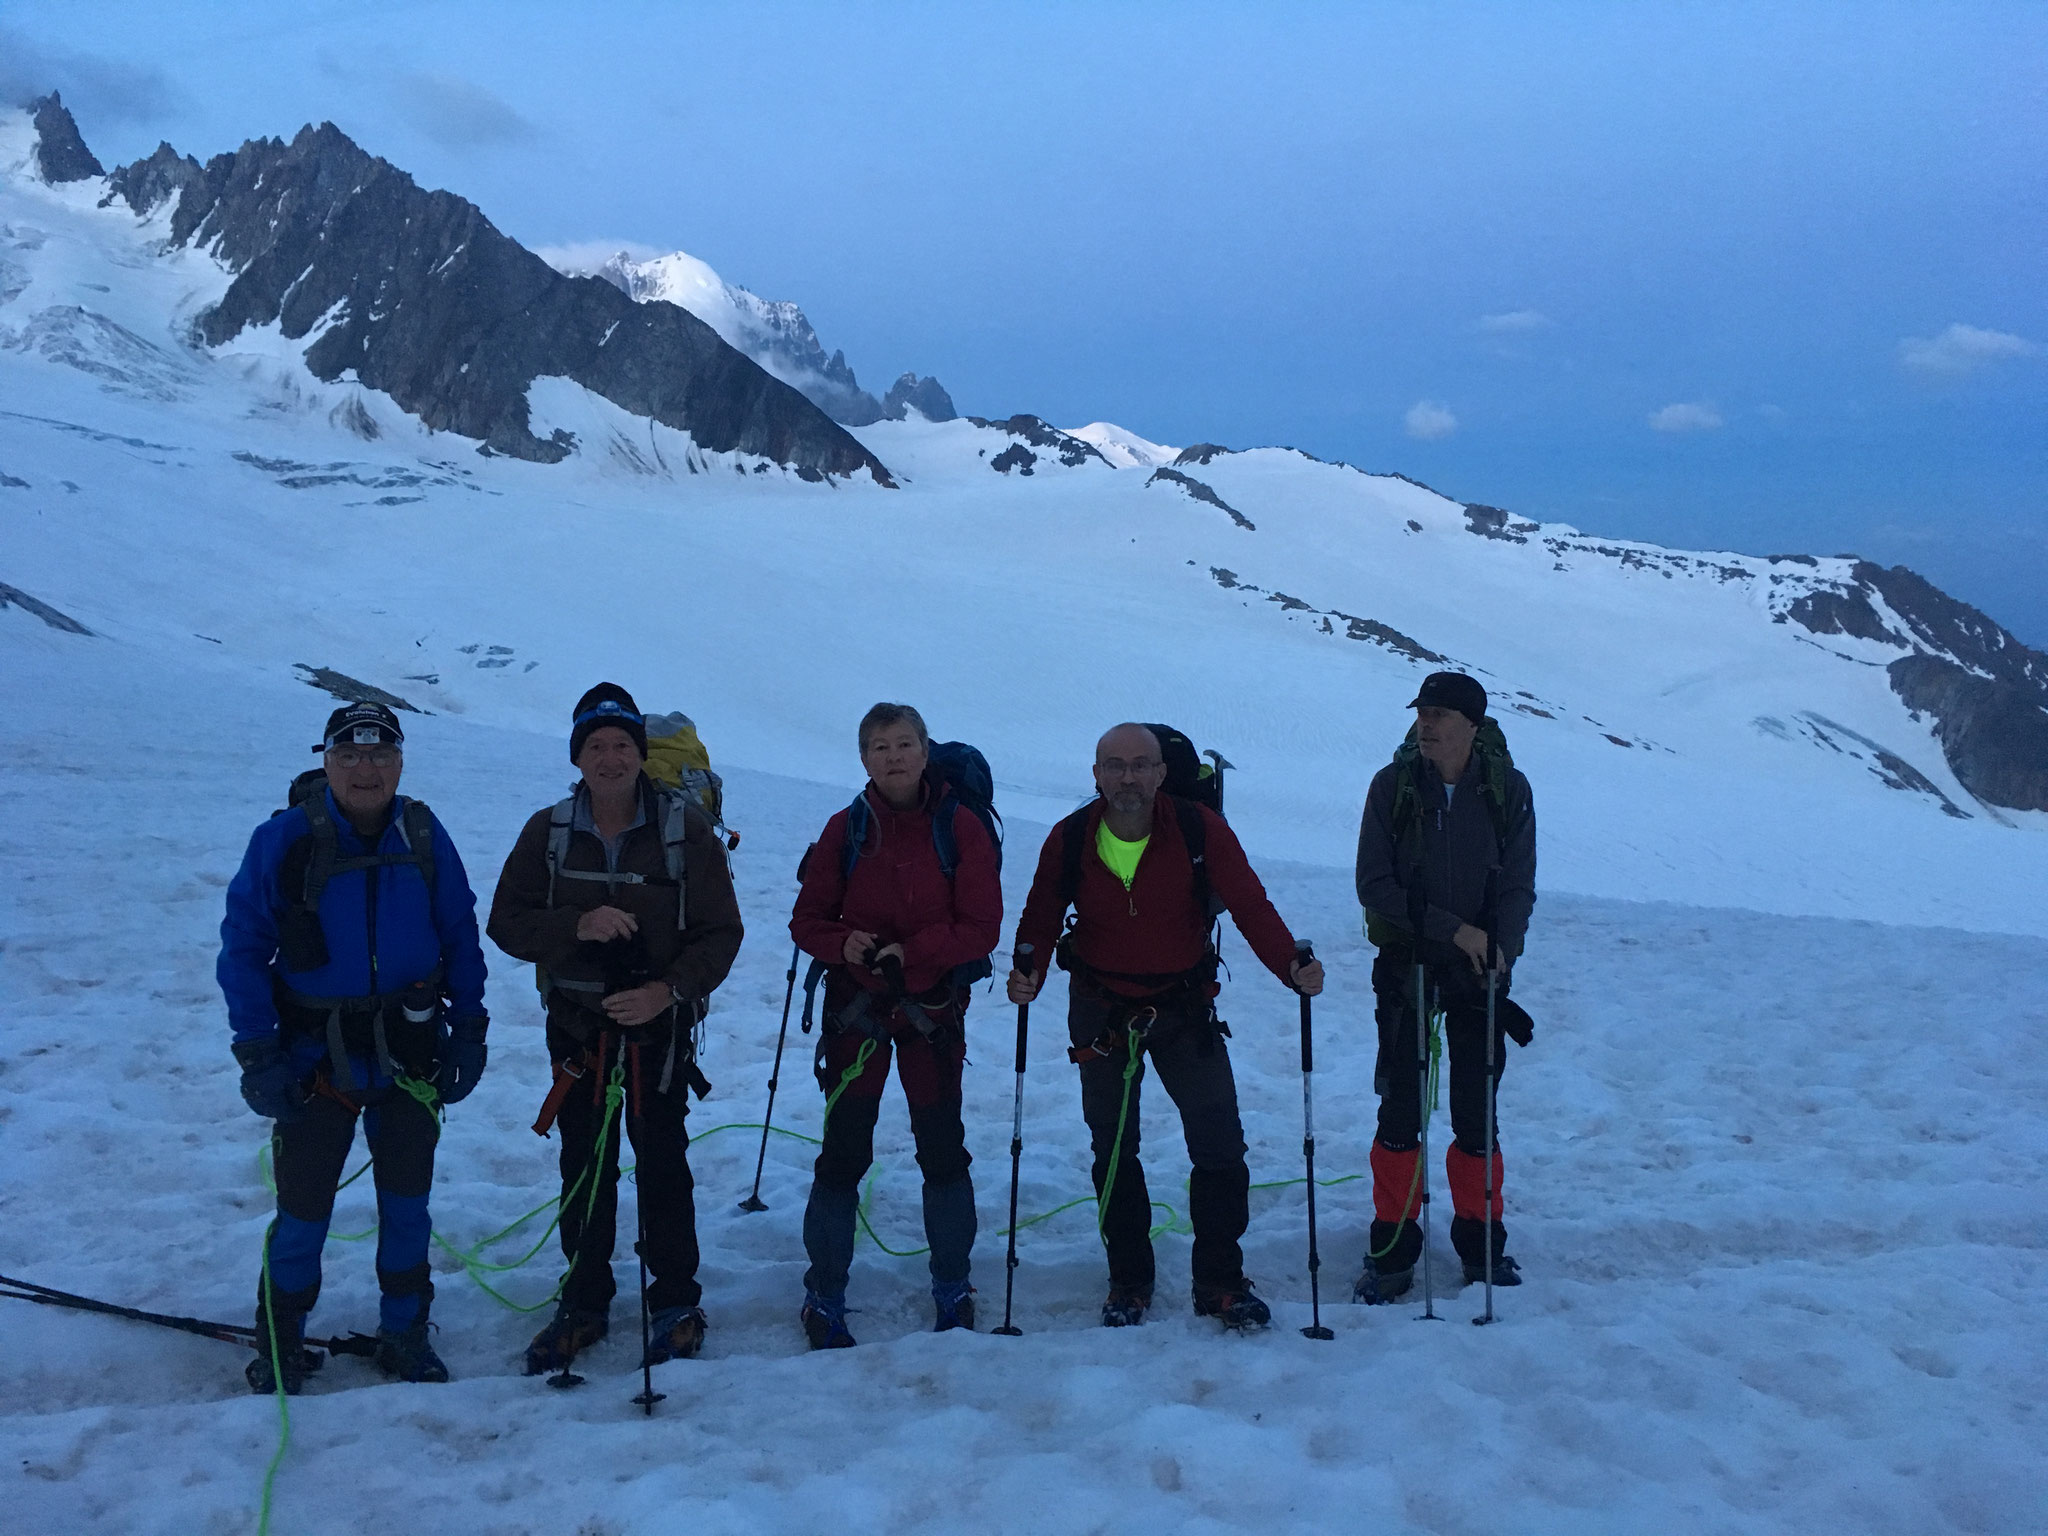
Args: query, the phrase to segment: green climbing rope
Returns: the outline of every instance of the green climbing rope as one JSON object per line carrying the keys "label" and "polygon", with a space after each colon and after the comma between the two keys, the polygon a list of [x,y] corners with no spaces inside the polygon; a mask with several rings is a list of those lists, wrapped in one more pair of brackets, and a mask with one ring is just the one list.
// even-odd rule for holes
{"label": "green climbing rope", "polygon": [[269,1536],[275,1481],[290,1442],[291,1424],[275,1321],[269,1250],[276,1223],[274,1218],[265,1235],[262,1254],[262,1290],[270,1356],[273,1369],[273,1386],[280,1423],[279,1440],[266,1470],[261,1489],[258,1536]]}
{"label": "green climbing rope", "polygon": [[1116,1132],[1102,1188],[1097,1201],[1099,1238],[1103,1236],[1107,1212],[1119,1165],[1121,1148],[1125,1132],[1133,1081],[1140,1064],[1144,1043],[1143,1037],[1135,1029],[1126,1029],[1128,1059],[1122,1075],[1123,1086]]}
{"label": "green climbing rope", "polygon": [[[1424,1120],[1436,1112],[1439,1101],[1439,1079],[1443,1048],[1442,1031],[1443,1013],[1439,1010],[1429,1013],[1427,1041],[1428,1065],[1425,1097],[1427,1101],[1422,1112]],[[1390,1253],[1399,1240],[1402,1227],[1418,1208],[1418,1197],[1425,1172],[1422,1159],[1417,1155],[1410,1188],[1404,1201],[1402,1213],[1385,1245],[1376,1250],[1368,1249],[1367,1261],[1376,1261]]]}

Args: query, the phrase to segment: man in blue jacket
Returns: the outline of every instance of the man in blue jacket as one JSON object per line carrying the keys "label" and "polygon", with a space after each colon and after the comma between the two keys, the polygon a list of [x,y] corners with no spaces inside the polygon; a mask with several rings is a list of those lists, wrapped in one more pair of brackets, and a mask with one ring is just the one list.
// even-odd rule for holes
{"label": "man in blue jacket", "polygon": [[321,1287],[321,1256],[338,1184],[360,1115],[372,1159],[380,1220],[376,1260],[381,1296],[376,1362],[387,1374],[409,1381],[446,1381],[448,1372],[428,1342],[430,1220],[427,1205],[439,1128],[437,1107],[466,1097],[486,1065],[485,970],[469,882],[448,833],[423,803],[397,797],[404,737],[395,714],[379,703],[357,703],[333,711],[320,745],[324,766],[294,782],[291,807],[258,827],[228,892],[217,976],[226,999],[243,1098],[254,1112],[275,1122],[271,1148],[279,1208],[267,1239],[256,1317],[260,1349],[246,1376],[259,1394],[282,1388],[295,1394],[320,1358],[304,1349],[304,1324]]}

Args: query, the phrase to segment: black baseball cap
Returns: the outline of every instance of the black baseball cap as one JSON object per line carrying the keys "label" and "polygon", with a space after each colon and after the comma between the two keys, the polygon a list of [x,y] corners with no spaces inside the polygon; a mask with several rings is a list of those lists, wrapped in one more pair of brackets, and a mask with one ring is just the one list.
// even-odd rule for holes
{"label": "black baseball cap", "polygon": [[328,719],[322,741],[311,749],[319,754],[343,746],[402,745],[404,738],[399,722],[393,711],[383,704],[365,701],[346,705],[333,711]]}
{"label": "black baseball cap", "polygon": [[1408,708],[1418,708],[1426,706],[1453,709],[1463,714],[1476,725],[1482,723],[1486,717],[1488,701],[1484,687],[1469,675],[1452,672],[1436,672],[1425,678],[1416,697]]}

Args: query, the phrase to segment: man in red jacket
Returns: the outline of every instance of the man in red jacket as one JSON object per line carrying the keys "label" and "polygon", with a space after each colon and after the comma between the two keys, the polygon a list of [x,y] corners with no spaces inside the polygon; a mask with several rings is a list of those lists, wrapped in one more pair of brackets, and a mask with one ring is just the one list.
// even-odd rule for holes
{"label": "man in red jacket", "polygon": [[928,767],[929,741],[923,720],[910,705],[874,705],[861,722],[858,741],[870,781],[857,801],[832,817],[807,857],[789,930],[798,945],[826,968],[818,1079],[829,1096],[822,1146],[804,1219],[804,1240],[810,1263],[801,1320],[813,1349],[852,1346],[844,1315],[860,1183],[872,1161],[872,1138],[893,1052],[904,1090],[924,1181],[923,1208],[938,1332],[974,1324],[969,1268],[976,1218],[962,1118],[964,1015],[973,976],[987,976],[986,958],[999,942],[1002,910],[996,845],[984,825]]}
{"label": "man in red jacket", "polygon": [[[1213,1003],[1217,993],[1212,901],[1229,913],[1259,959],[1283,982],[1311,997],[1323,988],[1321,963],[1298,961],[1294,942],[1228,826],[1214,811],[1161,793],[1167,774],[1160,742],[1147,726],[1123,723],[1099,740],[1093,772],[1100,797],[1059,823],[1045,843],[1017,935],[1020,964],[1009,976],[1008,996],[1019,1005],[1035,999],[1044,978],[1043,957],[1054,953],[1070,975],[1070,1058],[1080,1066],[1084,1118],[1091,1133],[1100,1230],[1109,1256],[1110,1290],[1101,1315],[1105,1327],[1139,1324],[1151,1300],[1154,1279],[1149,1194],[1139,1157],[1139,1098],[1146,1056],[1179,1109],[1191,1163],[1190,1206],[1194,1311],[1237,1328],[1270,1322],[1270,1310],[1243,1275],[1240,1240],[1248,1224],[1249,1175],[1231,1065]],[[1059,933],[1068,906],[1076,913],[1069,933]]]}

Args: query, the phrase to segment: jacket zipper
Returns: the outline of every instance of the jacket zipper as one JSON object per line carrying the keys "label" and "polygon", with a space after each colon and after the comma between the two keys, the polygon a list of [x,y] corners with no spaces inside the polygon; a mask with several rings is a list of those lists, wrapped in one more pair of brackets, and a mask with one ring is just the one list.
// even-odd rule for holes
{"label": "jacket zipper", "polygon": [[[377,910],[378,880],[383,866],[372,866],[364,871],[366,886],[366,918],[370,993],[373,997],[380,992],[377,944]],[[377,851],[375,846],[368,851]]]}

